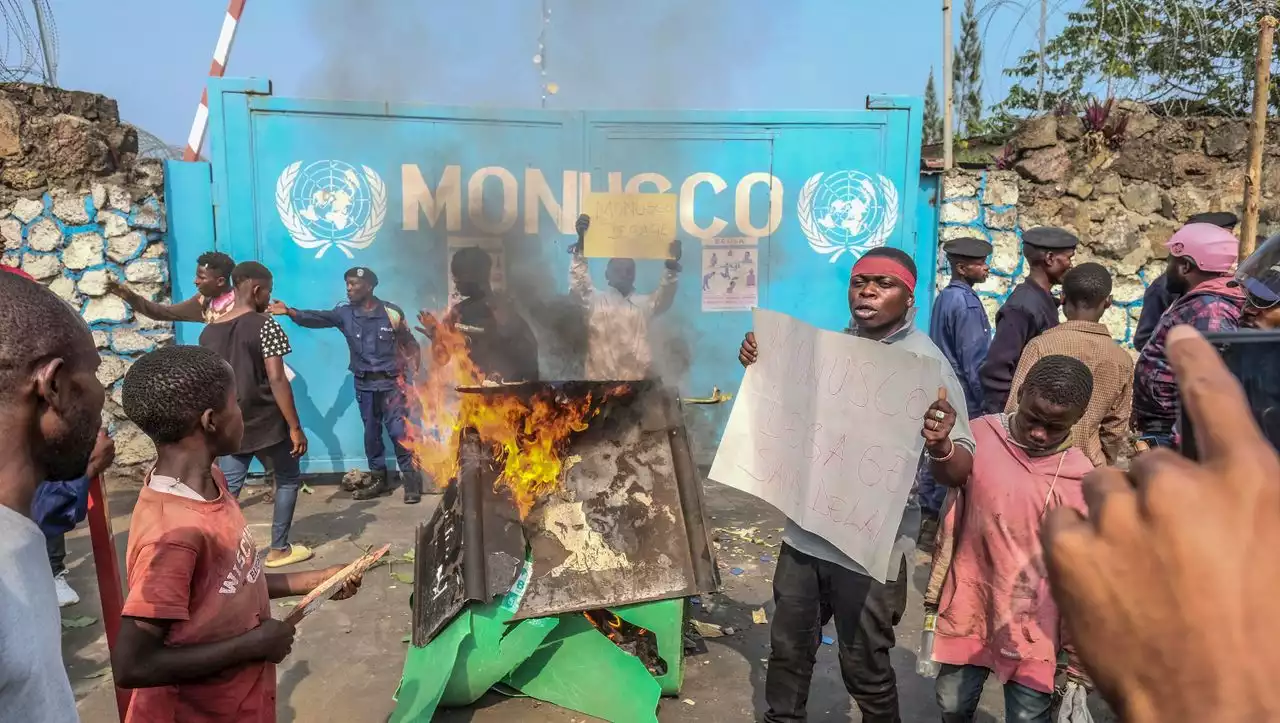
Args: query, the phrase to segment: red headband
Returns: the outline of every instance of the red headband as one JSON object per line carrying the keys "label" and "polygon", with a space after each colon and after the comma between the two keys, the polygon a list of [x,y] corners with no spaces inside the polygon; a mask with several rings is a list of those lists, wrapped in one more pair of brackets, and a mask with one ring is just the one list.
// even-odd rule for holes
{"label": "red headband", "polygon": [[916,278],[904,264],[888,256],[874,255],[866,255],[856,262],[851,273],[851,277],[859,275],[888,276],[897,279],[905,284],[909,292],[913,291],[916,284]]}

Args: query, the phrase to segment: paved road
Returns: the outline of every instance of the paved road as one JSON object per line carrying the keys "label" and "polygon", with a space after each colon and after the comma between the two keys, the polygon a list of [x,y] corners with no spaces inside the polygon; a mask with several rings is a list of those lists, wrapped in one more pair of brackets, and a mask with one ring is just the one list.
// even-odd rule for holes
{"label": "paved road", "polygon": [[[719,554],[724,586],[722,593],[704,597],[699,619],[734,628],[734,635],[708,640],[708,652],[689,659],[685,685],[680,698],[663,700],[659,720],[719,723],[757,720],[762,709],[765,662],[768,650],[767,625],[752,624],[751,611],[761,607],[772,613],[771,590],[772,562],[761,562],[761,555],[776,556],[781,517],[775,510],[744,494],[708,482],[707,500],[721,543]],[[279,668],[280,723],[329,721],[384,722],[395,706],[390,698],[398,683],[409,625],[409,586],[392,578],[391,572],[411,573],[409,564],[378,568],[366,577],[361,594],[351,601],[328,604],[302,624],[291,658]],[[431,513],[431,503],[408,508],[392,497],[357,503],[333,486],[317,486],[314,493],[300,497],[294,529],[297,540],[314,546],[317,566],[346,562],[364,547],[391,542],[396,555],[411,549],[414,524]],[[65,632],[64,657],[86,723],[114,721],[107,651],[100,622],[89,627]],[[921,621],[920,596],[927,569],[916,567],[906,617],[898,629],[899,646],[892,655],[899,678],[903,720],[910,723],[939,720],[931,682],[915,675],[914,666]],[[537,723],[587,720],[581,715],[526,699],[507,699],[493,693],[471,708],[441,712],[436,719],[448,723],[526,721]],[[821,646],[809,706],[811,721],[844,721],[860,719],[840,680],[834,646]],[[87,530],[79,530],[68,539],[71,580],[84,601],[63,611],[63,616],[99,616]],[[110,501],[119,554],[124,554],[129,516],[137,487],[127,483],[113,485]],[[979,722],[1003,720],[1000,688],[989,683],[983,697]],[[245,512],[259,540],[269,537],[270,505],[250,504]],[[752,529],[763,544],[756,544],[734,532]],[[741,576],[728,573],[734,567],[743,569]],[[277,603],[277,617],[288,610]]]}

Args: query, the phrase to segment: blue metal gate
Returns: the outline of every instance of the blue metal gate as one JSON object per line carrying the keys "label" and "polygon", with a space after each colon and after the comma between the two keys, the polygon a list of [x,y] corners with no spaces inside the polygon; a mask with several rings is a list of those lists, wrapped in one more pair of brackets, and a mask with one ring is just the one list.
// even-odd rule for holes
{"label": "blue metal gate", "polygon": [[[848,324],[847,279],[852,262],[869,246],[884,243],[912,252],[922,268],[916,298],[928,309],[937,239],[932,228],[917,231],[921,106],[915,98],[872,98],[866,111],[778,112],[581,112],[455,109],[363,102],[313,101],[273,97],[268,81],[227,79],[210,83],[211,161],[207,164],[171,163],[168,190],[175,299],[190,294],[191,260],[212,245],[239,261],[257,259],[275,272],[275,296],[298,308],[329,308],[344,300],[343,272],[352,265],[371,266],[380,276],[378,295],[411,311],[447,305],[449,249],[476,244],[495,252],[507,292],[519,300],[539,339],[543,378],[568,378],[581,373],[581,347],[565,343],[569,247],[582,191],[651,191],[677,193],[684,265],[674,306],[653,328],[655,365],[687,398],[710,398],[713,387],[732,393],[742,377],[736,350],[751,321],[747,297],[714,291],[714,259],[732,248],[758,290],[758,304],[834,330]],[[364,464],[363,441],[343,340],[336,331],[305,331],[287,323],[299,410],[312,443],[305,469],[328,472]],[[728,414],[729,404],[689,405],[689,421],[700,459],[709,462]],[[657,284],[661,263],[640,260],[637,288],[644,291]],[[180,329],[180,342],[195,343],[199,328]],[[595,284],[603,285],[603,263],[591,261]]]}

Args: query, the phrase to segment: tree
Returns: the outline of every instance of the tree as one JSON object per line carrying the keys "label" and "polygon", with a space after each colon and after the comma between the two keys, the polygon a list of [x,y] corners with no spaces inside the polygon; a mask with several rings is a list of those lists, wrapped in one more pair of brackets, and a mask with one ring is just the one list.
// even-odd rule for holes
{"label": "tree", "polygon": [[931,67],[925,90],[923,125],[924,141],[928,143],[935,143],[942,140],[943,130],[943,118],[939,104],[933,69]]}
{"label": "tree", "polygon": [[955,52],[954,76],[953,80],[955,97],[956,127],[962,129],[965,135],[972,136],[981,133],[981,119],[983,111],[981,69],[983,50],[975,0],[966,0],[961,19],[961,41]]}
{"label": "tree", "polygon": [[[1112,95],[1153,103],[1196,105],[1196,110],[1235,115],[1244,114],[1250,105],[1257,37],[1257,18],[1277,11],[1278,0],[1085,0],[1077,11],[1066,13],[1066,27],[1046,45],[1046,108],[1065,106],[1078,107],[1087,95]],[[1035,80],[1039,70],[1038,52],[1030,51],[1005,73],[1017,80],[1006,99],[995,109],[998,115],[1017,115],[1036,108]],[[1271,87],[1271,107],[1280,107],[1280,87]]]}

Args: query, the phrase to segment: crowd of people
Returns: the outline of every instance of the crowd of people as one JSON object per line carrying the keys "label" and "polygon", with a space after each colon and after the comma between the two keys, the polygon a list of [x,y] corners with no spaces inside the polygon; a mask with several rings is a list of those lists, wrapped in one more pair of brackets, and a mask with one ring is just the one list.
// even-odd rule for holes
{"label": "crowd of people", "polygon": [[[1007,720],[1048,721],[1058,681],[1101,690],[1129,721],[1267,720],[1276,713],[1266,678],[1280,653],[1255,637],[1280,574],[1250,569],[1280,533],[1280,461],[1252,420],[1243,392],[1199,333],[1280,325],[1280,274],[1268,264],[1245,264],[1233,275],[1238,250],[1233,217],[1194,218],[1168,240],[1168,271],[1156,283],[1168,307],[1144,328],[1136,365],[1100,321],[1111,305],[1112,276],[1098,263],[1072,264],[1077,238],[1061,228],[1028,229],[1022,249],[1030,270],[990,324],[975,287],[987,278],[990,243],[958,238],[944,246],[953,276],[935,302],[929,335],[914,325],[916,263],[900,249],[874,248],[854,264],[848,289],[849,333],[940,361],[943,385],[923,417],[919,494],[909,499],[887,569],[867,570],[820,536],[788,522],[773,579],[775,602],[765,689],[766,721],[803,721],[822,626],[834,621],[843,682],[868,723],[900,720],[897,684],[890,656],[907,603],[908,555],[919,541],[934,550],[925,603],[936,616],[936,697],[944,721],[972,721],[984,682],[993,672],[1004,688]],[[135,690],[129,721],[275,720],[275,665],[290,652],[295,630],[271,617],[270,599],[308,593],[341,567],[288,573],[268,572],[308,560],[313,552],[289,538],[308,443],[294,403],[282,316],[305,328],[337,328],[347,340],[371,478],[352,494],[370,500],[391,488],[382,436],[391,439],[409,505],[435,484],[422,478],[405,446],[407,402],[400,383],[418,371],[421,353],[403,309],[374,295],[379,278],[365,266],[345,272],[347,303],[332,310],[301,310],[272,299],[273,276],[262,264],[209,252],[198,259],[195,297],[174,305],[154,303],[117,284],[110,289],[145,316],[204,323],[198,346],[169,346],[147,354],[130,367],[121,387],[122,412],[155,443],[158,455],[133,510],[127,554],[128,595],[112,660],[116,685]],[[44,286],[7,267],[0,279],[0,533],[0,587],[0,711],[16,720],[78,720],[60,652],[58,605],[73,603],[60,584],[64,534],[84,517],[83,488],[111,463],[112,446],[100,425],[105,396],[93,337],[79,315]],[[442,326],[465,333],[470,361],[481,374],[518,382],[538,379],[537,342],[522,314],[490,287],[491,258],[480,249],[463,249],[450,262],[461,300],[442,318],[418,316],[435,358],[450,351],[438,343]],[[635,263],[610,262],[605,292],[592,286],[580,246],[590,221],[583,216],[572,251],[571,290],[586,313],[591,345],[623,334],[628,345],[587,351],[588,372],[612,378],[642,378],[649,373],[648,323],[670,306],[680,265],[680,243],[673,243],[662,282],[651,296],[635,293]],[[254,458],[274,476],[273,524],[266,555],[260,555],[236,500]],[[1184,413],[1201,431],[1199,464],[1173,454]],[[749,332],[738,351],[743,366],[756,363],[760,350]],[[359,591],[357,578],[336,594],[340,600]]]}
{"label": "crowd of people", "polygon": [[[1072,266],[1078,239],[1063,228],[1035,228],[1024,232],[1022,249],[1029,271],[997,312],[994,332],[975,286],[988,279],[991,244],[981,238],[956,238],[944,246],[952,277],[935,299],[928,337],[914,326],[916,266],[907,253],[887,248],[869,250],[852,269],[848,302],[853,321],[847,333],[943,360],[943,389],[923,419],[924,454],[918,472],[918,492],[905,509],[899,535],[934,553],[924,605],[936,623],[931,659],[939,664],[935,696],[945,722],[972,721],[985,680],[993,673],[1004,687],[1007,721],[1049,722],[1056,693],[1071,685],[1087,691],[1104,670],[1103,688],[1131,720],[1198,720],[1181,715],[1150,718],[1165,701],[1135,700],[1116,683],[1116,675],[1135,686],[1152,685],[1145,677],[1087,654],[1109,656],[1107,643],[1092,626],[1107,614],[1104,593],[1126,589],[1122,581],[1085,580],[1087,564],[1116,569],[1126,563],[1098,559],[1112,534],[1099,517],[1101,496],[1134,496],[1118,467],[1128,465],[1132,478],[1147,479],[1155,468],[1170,479],[1190,463],[1174,458],[1184,397],[1191,415],[1205,421],[1216,400],[1188,397],[1186,371],[1196,364],[1219,385],[1228,385],[1220,361],[1211,372],[1201,333],[1273,327],[1280,301],[1280,274],[1260,263],[1260,272],[1233,276],[1239,250],[1231,214],[1194,217],[1169,239],[1167,272],[1151,284],[1163,295],[1148,301],[1166,308],[1144,312],[1136,364],[1101,321],[1112,304],[1112,276],[1097,262]],[[773,582],[775,605],[765,691],[768,722],[803,721],[821,627],[834,619],[844,683],[868,722],[898,722],[896,680],[889,656],[906,602],[905,561],[899,546],[887,570],[868,571],[821,538],[788,522]],[[1219,445],[1260,442],[1237,385],[1228,399],[1252,434]],[[1126,624],[1151,618],[1130,608],[1131,620],[1109,625],[1117,641],[1136,633]],[[756,362],[759,351],[749,332],[738,354],[744,366]],[[1264,441],[1253,454],[1274,469],[1275,456]],[[1085,480],[1102,469],[1111,470],[1102,491]],[[1059,595],[1063,581],[1086,588],[1078,594]],[[1225,585],[1246,589],[1245,573]],[[1149,546],[1124,529],[1126,543]],[[1250,484],[1274,486],[1274,476]],[[1092,512],[1095,528],[1081,521]]]}

